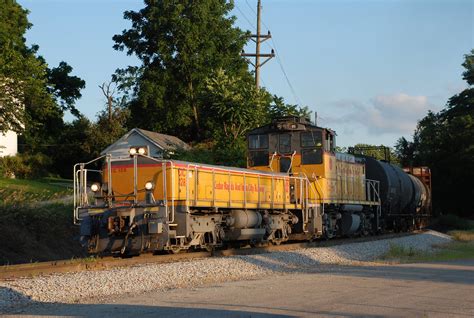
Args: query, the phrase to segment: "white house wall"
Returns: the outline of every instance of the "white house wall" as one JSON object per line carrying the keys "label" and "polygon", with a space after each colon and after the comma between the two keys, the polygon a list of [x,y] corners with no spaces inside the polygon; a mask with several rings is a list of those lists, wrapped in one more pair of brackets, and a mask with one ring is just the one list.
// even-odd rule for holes
{"label": "white house wall", "polygon": [[12,156],[16,155],[18,150],[17,135],[14,131],[9,131],[4,134],[0,134],[0,157],[8,156]]}

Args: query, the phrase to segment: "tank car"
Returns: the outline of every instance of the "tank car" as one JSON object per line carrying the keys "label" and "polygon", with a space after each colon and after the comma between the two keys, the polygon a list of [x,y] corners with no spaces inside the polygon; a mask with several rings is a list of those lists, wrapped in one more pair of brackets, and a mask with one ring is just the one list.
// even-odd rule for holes
{"label": "tank car", "polygon": [[[319,238],[375,234],[386,229],[393,229],[420,222],[428,213],[429,189],[419,178],[407,174],[398,167],[370,158],[335,152],[335,132],[315,125],[305,118],[284,117],[249,132],[247,137],[248,147],[248,164],[246,169],[155,158],[148,155],[145,147],[130,147],[129,156],[115,158],[108,154],[87,163],[76,164],[74,168],[74,221],[81,224],[81,241],[91,253],[117,253],[122,255],[166,251],[176,252],[189,249],[212,249],[226,245],[277,244],[291,240],[311,240]],[[92,184],[90,180],[93,173],[100,174],[100,181]],[[103,162],[101,169],[94,170],[93,163]]]}

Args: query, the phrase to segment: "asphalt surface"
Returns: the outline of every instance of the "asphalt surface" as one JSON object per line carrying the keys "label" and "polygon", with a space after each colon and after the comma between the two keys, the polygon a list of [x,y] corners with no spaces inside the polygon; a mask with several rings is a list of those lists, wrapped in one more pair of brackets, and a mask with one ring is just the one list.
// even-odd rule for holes
{"label": "asphalt surface", "polygon": [[86,304],[36,304],[17,310],[14,315],[106,317],[134,316],[139,317],[313,317],[317,316],[334,317],[474,317],[474,259],[454,262],[381,266],[323,266],[312,272],[304,272],[293,274],[286,274],[249,281],[230,282],[190,289],[180,289],[147,293],[139,295],[125,295],[108,299],[91,300]]}

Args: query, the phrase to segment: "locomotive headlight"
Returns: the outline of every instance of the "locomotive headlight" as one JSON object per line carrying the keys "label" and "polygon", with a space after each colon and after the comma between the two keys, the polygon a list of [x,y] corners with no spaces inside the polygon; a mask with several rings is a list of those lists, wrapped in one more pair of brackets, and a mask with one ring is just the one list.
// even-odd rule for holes
{"label": "locomotive headlight", "polygon": [[154,185],[153,182],[149,181],[145,183],[145,189],[149,191],[153,189]]}
{"label": "locomotive headlight", "polygon": [[100,189],[100,184],[96,183],[95,183],[91,185],[91,188],[90,186],[91,191],[96,192],[98,192]]}
{"label": "locomotive headlight", "polygon": [[146,149],[144,147],[140,147],[139,149],[138,147],[138,154],[143,155],[147,154],[146,153]]}
{"label": "locomotive headlight", "polygon": [[130,148],[129,150],[129,154],[132,156],[136,154],[137,154],[137,149],[135,148]]}

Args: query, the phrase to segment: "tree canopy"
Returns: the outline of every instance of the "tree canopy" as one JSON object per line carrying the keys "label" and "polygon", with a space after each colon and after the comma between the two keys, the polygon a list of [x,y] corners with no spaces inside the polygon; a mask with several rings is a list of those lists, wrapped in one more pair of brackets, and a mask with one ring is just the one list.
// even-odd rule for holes
{"label": "tree canopy", "polygon": [[[125,11],[124,18],[132,21],[132,27],[113,37],[115,43],[114,48],[118,50],[126,50],[128,54],[135,54],[142,62],[140,75],[137,79],[135,90],[136,98],[129,103],[132,114],[131,121],[144,128],[174,134],[186,139],[192,136],[204,137],[208,118],[204,118],[207,106],[200,96],[206,79],[218,69],[223,69],[230,75],[247,73],[247,65],[240,53],[246,41],[246,33],[234,26],[235,17],[229,15],[234,5],[224,0],[206,0],[198,1],[186,0],[178,2],[157,0],[146,0],[144,8],[138,11]],[[128,74],[122,70],[116,74],[119,82]]]}
{"label": "tree canopy", "polygon": [[[81,97],[80,91],[85,87],[85,82],[77,76],[72,75],[73,68],[65,62],[61,62],[58,67],[50,68],[43,57],[38,54],[39,45],[26,45],[25,32],[33,26],[28,20],[28,11],[13,0],[0,0],[0,132],[11,130],[21,133],[19,140],[19,151],[34,154],[42,154],[54,159],[58,153],[58,145],[62,144],[60,139],[62,134],[66,131],[63,119],[64,112],[67,110],[77,117],[81,116],[79,112],[74,106],[77,99]],[[53,171],[63,163],[53,160]]]}
{"label": "tree canopy", "polygon": [[474,193],[472,182],[474,177],[474,57],[474,50],[465,56],[463,78],[470,86],[449,99],[446,108],[437,113],[429,112],[418,124],[413,136],[413,143],[403,138],[399,139],[396,148],[402,162],[413,166],[426,165],[431,168],[433,181],[433,198],[434,206],[439,213],[451,213],[466,216],[474,216],[474,204],[472,200]]}

